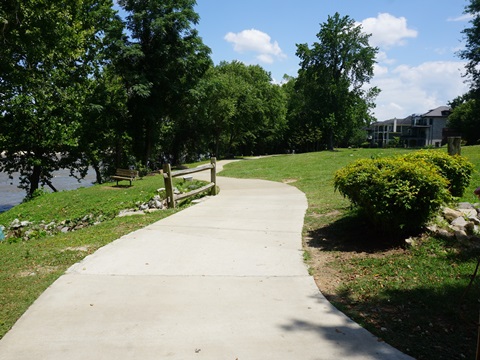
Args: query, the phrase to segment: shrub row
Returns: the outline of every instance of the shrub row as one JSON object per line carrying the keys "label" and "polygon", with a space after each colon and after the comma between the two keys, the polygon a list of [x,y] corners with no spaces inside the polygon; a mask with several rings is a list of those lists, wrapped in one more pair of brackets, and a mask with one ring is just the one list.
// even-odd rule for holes
{"label": "shrub row", "polygon": [[453,157],[438,151],[420,151],[403,156],[389,158],[371,159],[361,159],[337,171],[334,176],[334,183],[335,189],[352,202],[375,228],[385,233],[404,233],[418,230],[435,214],[441,205],[452,200],[452,196],[461,196],[468,185],[473,171],[473,165],[464,158],[457,156]]}

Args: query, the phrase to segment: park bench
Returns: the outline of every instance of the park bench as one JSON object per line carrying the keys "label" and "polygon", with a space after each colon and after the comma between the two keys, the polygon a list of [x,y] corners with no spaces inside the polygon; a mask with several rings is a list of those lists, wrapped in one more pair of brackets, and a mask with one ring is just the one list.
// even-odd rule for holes
{"label": "park bench", "polygon": [[116,172],[114,176],[112,176],[112,179],[116,180],[118,186],[119,181],[125,180],[130,182],[130,186],[132,185],[132,181],[139,177],[139,173],[137,170],[123,169],[116,169]]}

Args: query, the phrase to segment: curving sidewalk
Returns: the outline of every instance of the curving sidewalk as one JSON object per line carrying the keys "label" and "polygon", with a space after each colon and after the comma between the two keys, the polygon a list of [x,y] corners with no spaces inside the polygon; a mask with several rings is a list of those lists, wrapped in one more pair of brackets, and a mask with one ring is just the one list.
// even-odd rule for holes
{"label": "curving sidewalk", "polygon": [[219,177],[220,194],[138,231],[131,233],[104,247],[74,266],[45,291],[0,342],[0,360],[45,359],[51,360],[102,359],[117,360],[200,359],[237,360],[296,359],[412,359],[378,339],[336,310],[320,293],[302,260],[301,234],[307,202],[304,194],[294,187],[283,184],[259,180],[242,180]]}

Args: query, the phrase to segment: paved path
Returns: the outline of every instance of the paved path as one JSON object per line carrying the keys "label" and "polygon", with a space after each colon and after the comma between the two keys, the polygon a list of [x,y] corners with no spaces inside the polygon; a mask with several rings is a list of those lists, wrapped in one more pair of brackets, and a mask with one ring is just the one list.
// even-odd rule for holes
{"label": "paved path", "polygon": [[411,359],[382,342],[337,311],[319,292],[302,259],[301,233],[307,202],[304,194],[292,186],[259,180],[238,180],[219,177],[220,194],[141,230],[129,234],[106,246],[73,267],[40,296],[14,327],[0,342],[0,360],[47,360],[106,359],[110,360],[207,359],[212,360],[353,359]]}

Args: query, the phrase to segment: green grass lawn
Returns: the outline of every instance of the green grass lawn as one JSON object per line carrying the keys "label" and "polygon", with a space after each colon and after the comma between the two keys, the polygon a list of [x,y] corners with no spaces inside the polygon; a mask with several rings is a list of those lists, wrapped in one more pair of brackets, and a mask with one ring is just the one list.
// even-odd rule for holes
{"label": "green grass lawn", "polygon": [[[349,316],[389,343],[419,359],[454,359],[473,358],[476,344],[476,324],[478,319],[480,282],[475,281],[468,295],[463,296],[476,264],[476,253],[467,251],[453,243],[425,237],[421,247],[407,248],[397,243],[392,244],[386,239],[372,239],[364,225],[350,209],[350,204],[333,187],[333,172],[359,158],[390,156],[411,151],[404,149],[342,149],[337,151],[267,157],[256,160],[245,160],[227,165],[221,175],[244,178],[258,178],[288,183],[306,193],[309,205],[305,219],[304,234],[305,258],[322,291],[332,302]],[[107,184],[72,191],[46,195],[27,203],[19,205],[0,215],[0,224],[6,225],[14,219],[49,222],[80,218],[88,214],[103,215],[106,219],[100,224],[73,232],[42,237],[27,241],[4,241],[0,243],[0,338],[4,335],[34,300],[69,267],[100,247],[128,233],[172,214],[173,210],[160,211],[143,216],[120,218],[112,217],[121,209],[133,207],[137,201],[147,201],[164,184],[161,176],[151,176],[135,182],[133,187],[117,187]],[[462,201],[474,202],[473,189],[480,185],[480,146],[462,148],[462,154],[475,164],[476,171]],[[334,275],[335,285],[323,288],[321,284],[328,274]]]}

